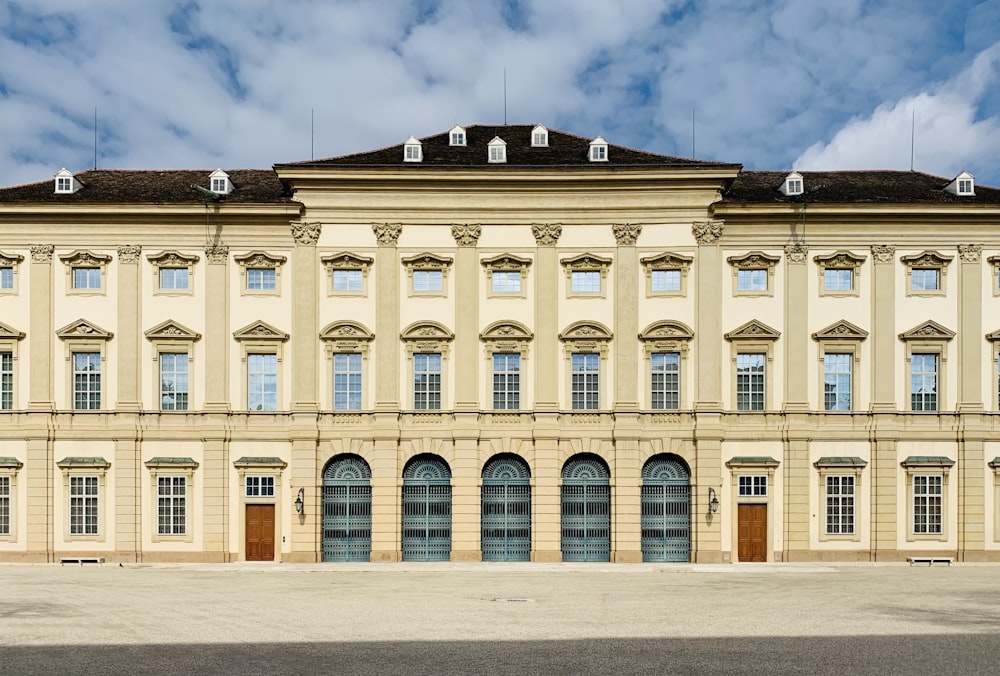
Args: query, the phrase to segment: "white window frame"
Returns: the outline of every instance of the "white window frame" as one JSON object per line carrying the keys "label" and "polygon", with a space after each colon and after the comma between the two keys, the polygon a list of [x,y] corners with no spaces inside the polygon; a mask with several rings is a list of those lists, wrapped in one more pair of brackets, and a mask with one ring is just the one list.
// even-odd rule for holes
{"label": "white window frame", "polygon": [[[735,256],[726,258],[732,269],[732,292],[734,297],[741,296],[751,297],[756,296],[774,296],[775,268],[781,258],[777,256],[773,256],[761,251],[752,251],[741,256]],[[741,273],[754,271],[763,273],[764,288],[760,289],[750,288],[743,288]]]}
{"label": "white window frame", "polygon": [[507,163],[507,145],[503,140],[498,137],[493,137],[495,138],[488,143],[487,152],[487,158],[489,164],[503,163]]}
{"label": "white window frame", "polygon": [[[355,414],[368,408],[368,392],[369,348],[374,338],[374,334],[360,323],[351,321],[338,321],[327,325],[320,333],[320,339],[325,345],[325,351],[329,364],[327,370],[330,379],[328,385],[324,389],[331,397],[327,408],[336,413]],[[336,407],[336,368],[335,363],[337,354],[361,354],[361,386],[360,409],[340,409]]]}
{"label": "white window frame", "polygon": [[[928,250],[916,255],[901,256],[900,260],[906,265],[906,295],[916,297],[937,297],[947,295],[947,278],[948,268],[953,257],[943,255],[935,251]],[[918,288],[914,283],[914,277],[921,278],[923,272],[934,271],[937,282],[937,288]],[[915,272],[921,273],[915,276]]]}
{"label": "white window frame", "polygon": [[450,130],[448,135],[449,139],[449,146],[462,147],[467,146],[467,138],[466,131],[463,127],[456,125]]}
{"label": "white window frame", "polygon": [[[7,253],[0,251],[0,295],[17,295],[19,292],[20,264],[24,257],[20,255]],[[4,274],[9,269],[10,286],[2,285]]]}
{"label": "white window frame", "polygon": [[739,474],[737,477],[737,496],[741,498],[750,497],[769,497],[769,474]]}
{"label": "white window frame", "polygon": [[[66,273],[66,294],[71,295],[107,295],[107,269],[111,260],[111,256],[83,250],[77,250],[67,254],[58,256],[64,264]],[[97,286],[76,287],[76,270],[96,270]]]}
{"label": "white window frame", "polygon": [[589,149],[588,153],[589,161],[594,162],[605,162],[609,161],[609,149],[608,144],[602,137],[598,136],[589,144]]}
{"label": "white window frame", "polygon": [[273,474],[246,474],[243,478],[243,496],[247,498],[274,498],[277,493],[277,477]]}
{"label": "white window frame", "polygon": [[[656,411],[676,411],[681,409],[681,396],[682,392],[681,371],[682,356],[679,351],[665,351],[661,352],[652,352],[649,356],[651,386],[650,391],[650,409]],[[674,369],[665,368],[657,371],[657,362],[662,359],[666,367],[668,360],[674,361]],[[674,387],[668,387],[668,383],[672,378],[674,382]],[[657,388],[658,377],[662,378],[662,384]],[[660,405],[657,405],[657,395],[661,398]],[[669,401],[671,397],[675,398],[673,402]]]}
{"label": "white window frame", "polygon": [[[425,252],[417,255],[403,258],[402,263],[406,271],[409,297],[448,297],[448,278],[453,259],[449,257],[440,256],[429,252]],[[415,281],[418,277],[417,273],[427,273],[435,272],[440,274],[441,289],[419,290]]]}
{"label": "white window frame", "polygon": [[543,126],[537,125],[532,129],[531,136],[531,147],[548,147],[549,143],[548,142],[549,137],[548,130]]}
{"label": "white window frame", "polygon": [[[819,515],[818,532],[820,541],[842,541],[861,542],[861,525],[859,505],[863,505],[862,484],[862,474],[868,462],[858,457],[822,457],[812,464],[817,469],[818,485]],[[847,478],[851,480],[852,492],[849,496],[842,494],[833,496],[834,504],[842,504],[850,498],[851,516],[850,531],[830,532],[831,512],[830,514],[831,496],[829,489],[829,477],[836,477],[842,485]]]}
{"label": "white window frame", "polygon": [[[111,464],[101,457],[68,457],[56,463],[63,475],[63,487],[65,503],[65,516],[64,537],[68,540],[85,540],[103,542],[105,538],[106,484],[106,473]],[[75,532],[73,519],[74,503],[73,479],[93,479],[94,494],[90,496],[85,494],[75,498],[86,500],[93,498],[95,511],[93,532],[85,532],[91,529],[85,524],[84,532]]]}
{"label": "white window frame", "polygon": [[[262,251],[256,250],[233,258],[239,266],[241,295],[258,296],[281,296],[281,288],[282,268],[287,259],[285,256],[272,255]],[[273,269],[274,281],[274,288],[252,288],[250,283],[251,271],[265,271]]]}
{"label": "white window frame", "polygon": [[403,154],[403,161],[417,163],[422,162],[422,143],[413,137],[411,137],[404,143]]}
{"label": "white window frame", "polygon": [[[424,321],[409,325],[400,335],[405,345],[409,379],[409,406],[411,411],[419,413],[438,413],[450,409],[450,403],[448,387],[449,381],[448,365],[450,352],[450,346],[455,334],[438,322]],[[440,408],[417,408],[416,396],[417,370],[417,361],[414,357],[419,354],[440,354],[439,388]]]}
{"label": "white window frame", "polygon": [[219,195],[227,195],[233,191],[233,185],[228,174],[220,169],[217,169],[210,174],[209,179],[209,190]]}
{"label": "white window frame", "polygon": [[[507,320],[491,323],[480,335],[480,339],[483,343],[487,370],[489,377],[485,384],[484,399],[496,411],[500,413],[512,412],[529,408],[527,401],[529,381],[528,380],[527,363],[530,345],[533,335],[522,323]],[[519,365],[517,398],[518,408],[495,409],[495,363],[493,358],[495,354],[519,354]]]}
{"label": "white window frame", "polygon": [[[480,261],[487,278],[487,298],[527,298],[527,283],[528,273],[532,262],[531,258],[524,258],[510,254],[501,254],[496,256],[484,258]],[[520,284],[518,291],[502,290],[498,291],[494,287],[494,275],[498,273],[505,274],[518,273],[520,277]]]}
{"label": "white window frame", "polygon": [[694,335],[692,329],[684,324],[670,320],[662,320],[649,325],[638,335],[644,349],[645,393],[649,398],[646,404],[649,409],[658,412],[670,412],[677,409],[655,408],[653,401],[653,366],[652,355],[666,353],[678,353],[678,409],[682,410],[688,408],[688,400],[686,382],[690,345]]}
{"label": "white window frame", "polygon": [[[613,333],[600,323],[583,320],[570,325],[558,336],[564,344],[565,364],[565,390],[567,398],[568,410],[578,413],[595,413],[607,409],[608,389],[606,371],[606,363]],[[573,366],[574,356],[579,354],[596,355],[597,361],[596,374],[588,373],[596,376],[597,390],[597,408],[574,408],[574,370]]]}
{"label": "white window frame", "polygon": [[[561,259],[566,278],[566,298],[603,298],[607,297],[608,276],[612,262],[611,258],[589,253],[585,253]],[[599,288],[595,290],[575,290],[574,285],[574,276],[579,273],[599,273]]]}
{"label": "white window frame", "polygon": [[[320,259],[326,269],[329,280],[327,296],[353,297],[364,297],[368,295],[368,286],[370,269],[374,261],[372,257],[365,256],[345,251],[323,256]],[[335,279],[337,272],[359,272],[361,277],[361,289],[337,289]]]}
{"label": "white window frame", "polygon": [[[190,296],[194,294],[195,270],[195,263],[199,260],[199,256],[186,254],[173,250],[166,250],[159,253],[147,256],[153,274],[153,294],[167,296]],[[186,269],[187,284],[186,288],[164,287],[162,274],[164,270],[179,270]]]}
{"label": "white window frame", "polygon": [[6,517],[6,523],[0,518],[0,542],[11,542],[16,541],[18,536],[17,527],[17,509],[18,499],[17,479],[18,471],[24,466],[21,461],[13,457],[0,457],[0,517]]}

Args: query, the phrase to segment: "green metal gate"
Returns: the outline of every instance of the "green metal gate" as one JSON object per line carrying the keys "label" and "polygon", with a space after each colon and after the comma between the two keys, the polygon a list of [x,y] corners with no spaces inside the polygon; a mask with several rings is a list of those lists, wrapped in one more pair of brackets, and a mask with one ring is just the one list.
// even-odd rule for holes
{"label": "green metal gate", "polygon": [[493,457],[485,465],[482,473],[481,524],[481,541],[482,557],[484,561],[530,561],[531,539],[531,503],[530,470],[524,461],[513,455],[504,454]]}
{"label": "green metal gate", "polygon": [[596,561],[607,562],[610,558],[610,496],[609,473],[606,465],[599,457],[591,455],[580,455],[567,460],[562,472],[561,511],[561,547],[564,561]]}
{"label": "green metal gate", "polygon": [[404,468],[402,537],[403,561],[450,561],[451,546],[452,502],[449,467],[442,459],[430,455],[421,455],[412,459]]}
{"label": "green metal gate", "polygon": [[323,478],[323,561],[369,561],[371,548],[371,473],[368,464],[360,457],[353,455],[335,457],[328,465]]}
{"label": "green metal gate", "polygon": [[690,558],[690,492],[689,473],[681,459],[665,455],[651,457],[642,469],[641,510],[642,548],[643,562],[688,562]]}

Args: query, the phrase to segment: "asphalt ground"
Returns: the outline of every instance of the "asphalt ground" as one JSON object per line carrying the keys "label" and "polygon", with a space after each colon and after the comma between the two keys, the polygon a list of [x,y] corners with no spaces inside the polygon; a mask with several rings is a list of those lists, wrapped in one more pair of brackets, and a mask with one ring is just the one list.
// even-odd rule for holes
{"label": "asphalt ground", "polygon": [[287,564],[141,565],[124,566],[0,565],[0,674],[21,674],[781,674],[1000,674],[1000,566],[955,566],[750,564],[716,566],[537,564],[373,564],[296,566]]}

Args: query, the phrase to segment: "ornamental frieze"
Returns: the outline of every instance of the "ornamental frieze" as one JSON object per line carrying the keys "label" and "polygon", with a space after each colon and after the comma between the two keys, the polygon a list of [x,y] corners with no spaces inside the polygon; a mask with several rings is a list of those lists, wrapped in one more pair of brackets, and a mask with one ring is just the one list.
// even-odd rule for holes
{"label": "ornamental frieze", "polygon": [[881,264],[892,263],[895,252],[895,246],[891,245],[872,245],[871,250],[874,262]]}
{"label": "ornamental frieze", "polygon": [[131,264],[138,264],[141,252],[141,246],[137,245],[119,245],[117,249],[118,258],[120,263]]}
{"label": "ornamental frieze", "polygon": [[800,242],[784,246],[784,252],[789,263],[802,264],[806,262],[808,251],[808,247]]}
{"label": "ornamental frieze", "polygon": [[227,262],[229,251],[229,247],[225,245],[217,244],[206,246],[204,250],[206,255],[207,261],[212,264],[223,264]]}
{"label": "ornamental frieze", "polygon": [[959,256],[962,261],[968,263],[979,263],[981,259],[982,245],[974,244],[970,244],[966,245],[959,245],[958,248]]}
{"label": "ornamental frieze", "polygon": [[33,263],[51,263],[54,250],[54,245],[31,245],[30,250]]}

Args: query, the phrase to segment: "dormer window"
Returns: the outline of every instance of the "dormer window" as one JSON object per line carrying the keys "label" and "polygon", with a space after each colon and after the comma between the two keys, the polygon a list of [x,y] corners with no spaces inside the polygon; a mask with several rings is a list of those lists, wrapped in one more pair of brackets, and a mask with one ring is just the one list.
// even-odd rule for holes
{"label": "dormer window", "polygon": [[220,169],[218,169],[209,176],[209,183],[211,191],[220,195],[227,195],[233,190],[233,186],[227,173],[226,173]]}
{"label": "dormer window", "polygon": [[958,196],[975,196],[974,187],[974,179],[973,175],[966,171],[961,171],[944,189]]}
{"label": "dormer window", "polygon": [[599,162],[608,161],[608,143],[601,137],[599,136],[590,143],[589,150],[589,158],[591,162]]}
{"label": "dormer window", "polygon": [[55,175],[55,193],[60,194],[73,194],[83,186],[67,169],[63,168]]}
{"label": "dormer window", "polygon": [[422,162],[422,146],[421,142],[411,136],[404,144],[404,162]]}
{"label": "dormer window", "polygon": [[531,147],[548,147],[548,133],[546,127],[537,124],[532,130],[531,143]]}
{"label": "dormer window", "polygon": [[796,172],[792,172],[786,176],[780,190],[785,196],[795,196],[803,194],[804,190],[804,184],[802,175]]}
{"label": "dormer window", "polygon": [[451,129],[449,133],[449,146],[466,146],[466,136],[465,129],[457,124],[456,126]]}
{"label": "dormer window", "polygon": [[488,159],[489,163],[504,163],[507,161],[506,152],[506,143],[498,137],[493,137],[495,138],[488,143]]}

